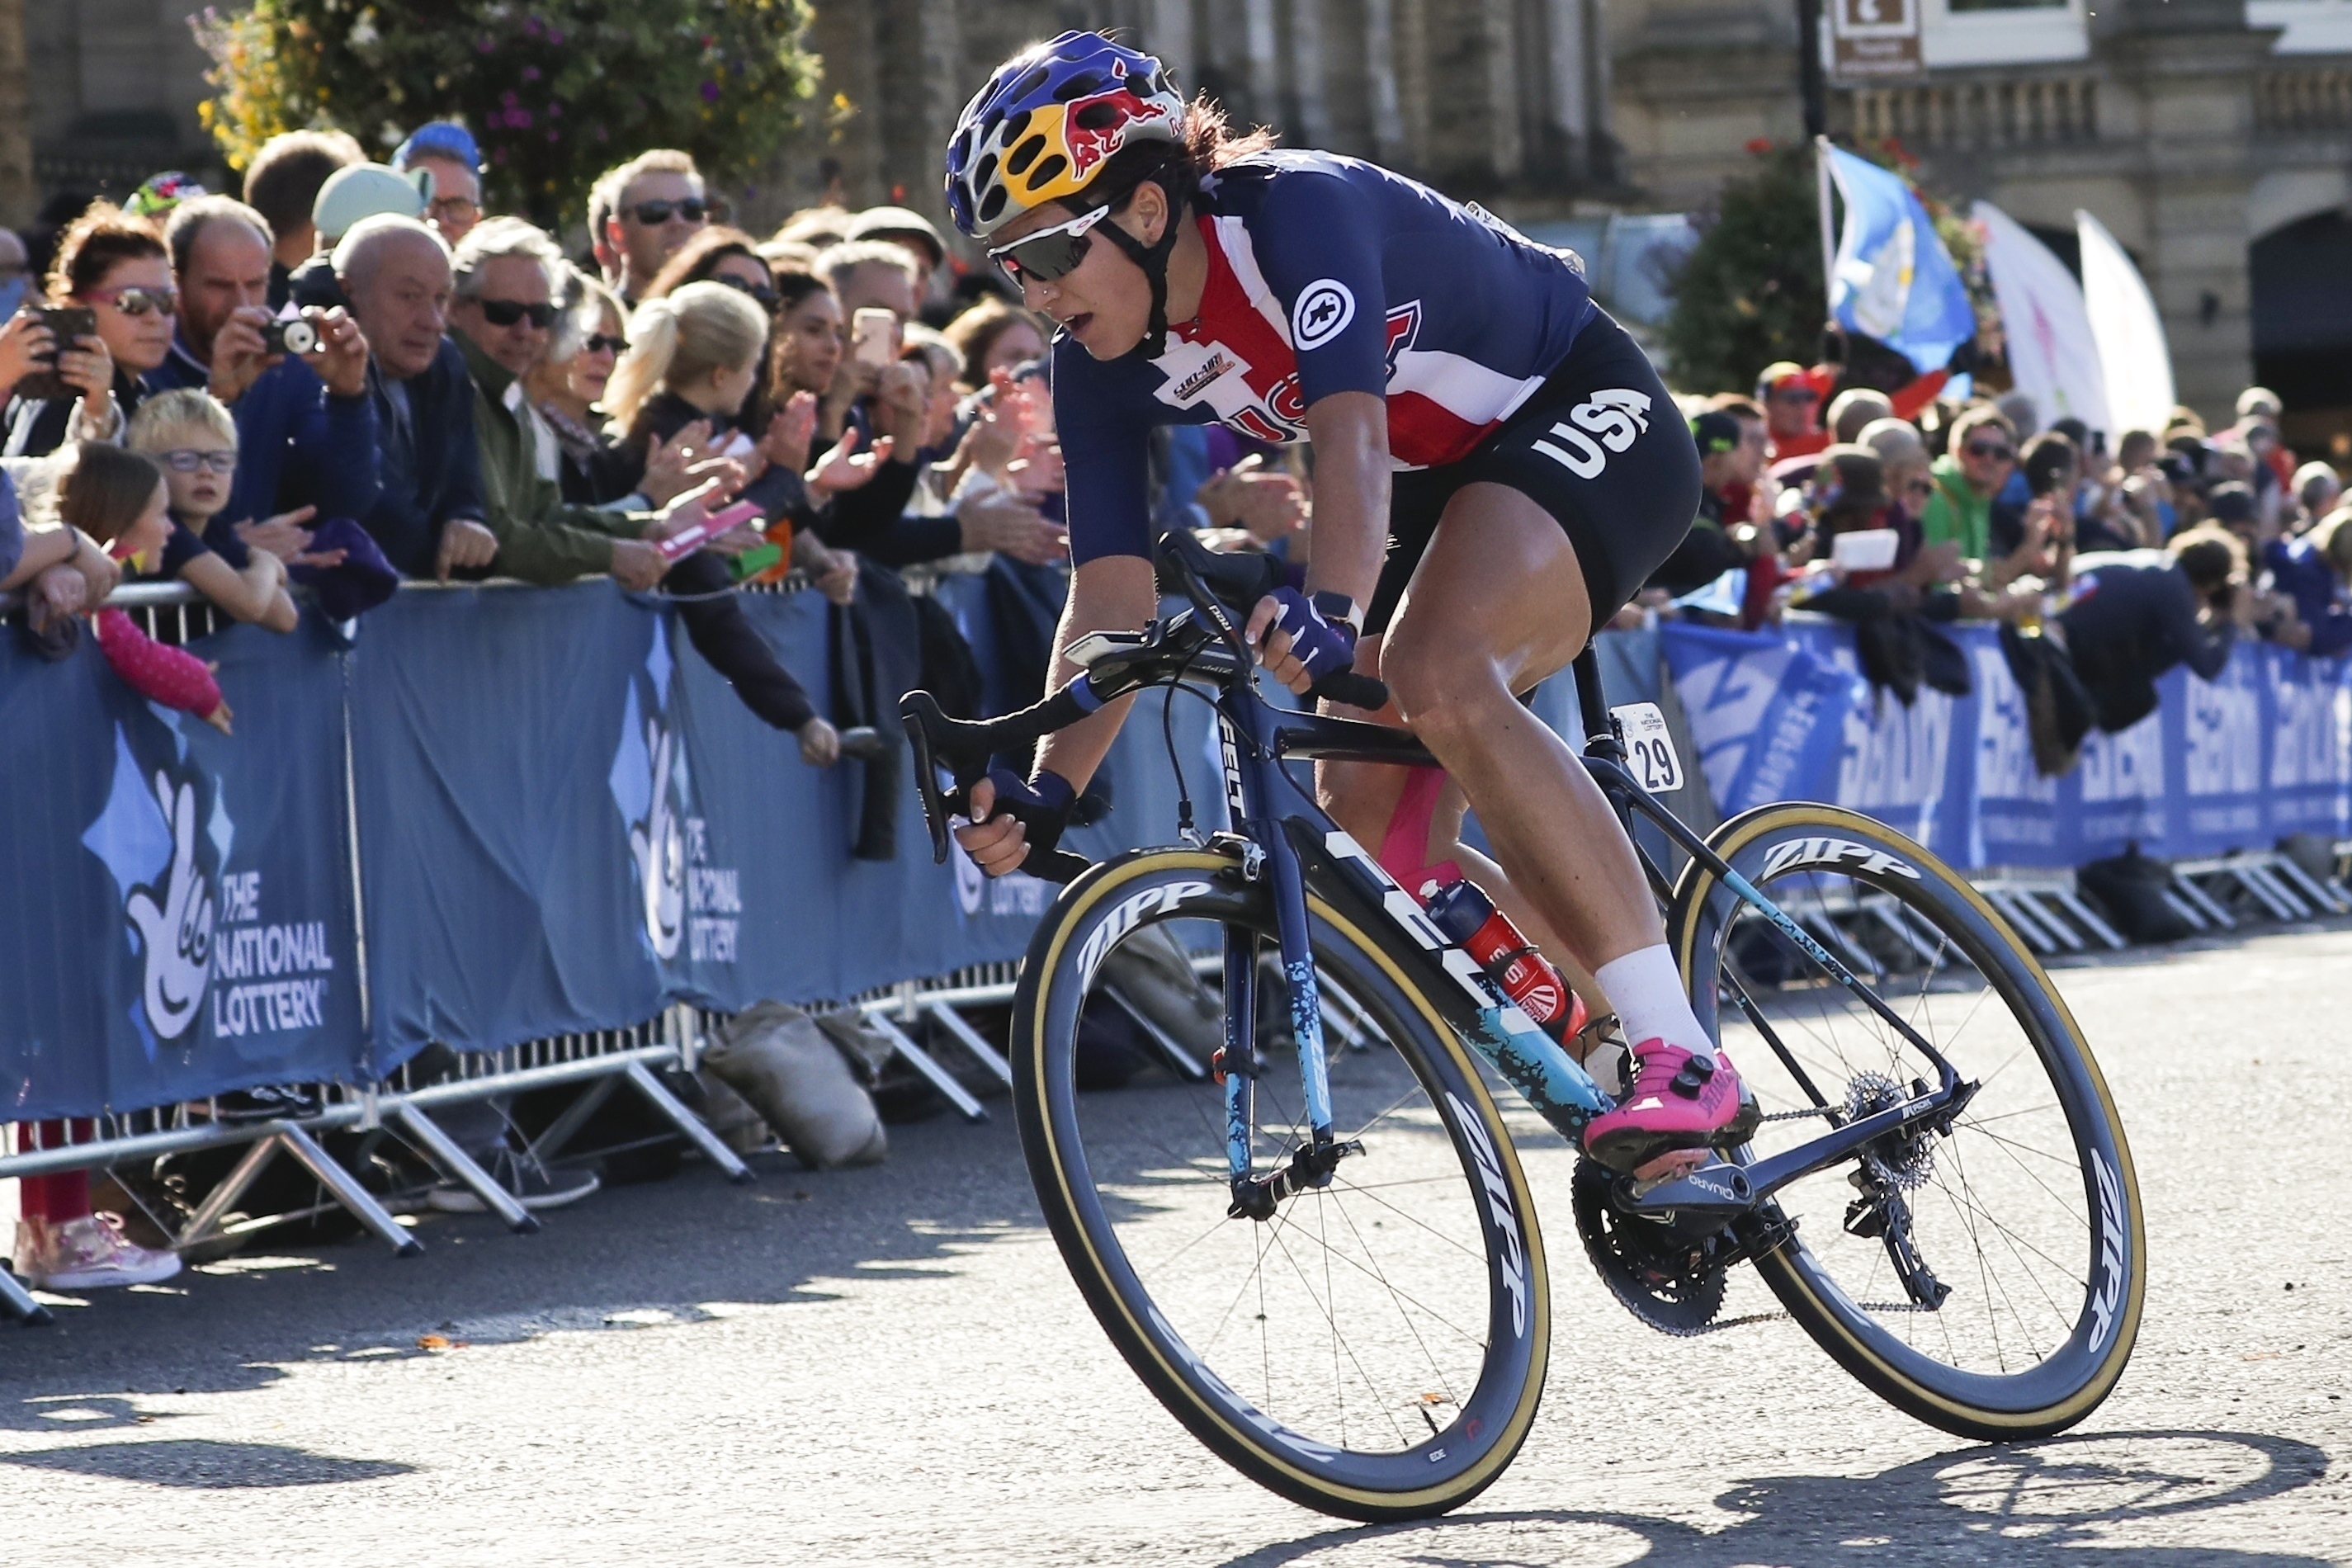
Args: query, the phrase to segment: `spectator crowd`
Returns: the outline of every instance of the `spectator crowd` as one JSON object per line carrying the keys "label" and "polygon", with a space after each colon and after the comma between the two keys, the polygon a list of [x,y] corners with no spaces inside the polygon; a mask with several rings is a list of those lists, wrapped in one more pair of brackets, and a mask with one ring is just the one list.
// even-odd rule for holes
{"label": "spectator crowd", "polygon": [[1778,363],[1763,368],[1752,391],[1683,400],[1703,465],[1705,496],[1691,534],[1618,620],[1621,626],[1667,616],[1755,630],[1795,610],[1852,622],[1860,665],[1874,687],[1909,704],[1922,684],[1959,696],[1972,687],[1968,662],[1938,626],[1961,618],[2000,622],[2009,665],[2027,696],[2038,765],[2047,773],[2065,772],[2089,730],[2122,731],[2154,710],[2157,677],[2184,662],[2207,679],[2218,674],[2235,638],[2252,637],[2322,657],[2352,650],[2352,518],[2337,472],[2327,461],[2299,462],[2280,438],[2280,399],[2258,385],[2239,395],[2234,423],[2218,431],[2183,406],[2162,430],[2092,431],[2074,417],[2046,420],[2024,392],[1954,400],[1941,370],[1892,391],[1840,384],[1840,365]]}
{"label": "spectator crowd", "polygon": [[[1041,688],[1066,542],[1042,322],[988,269],[969,269],[922,216],[902,207],[805,209],[764,239],[729,225],[723,202],[684,153],[648,150],[609,170],[587,195],[585,247],[484,206],[479,151],[461,126],[433,123],[375,164],[344,134],[295,132],[261,148],[232,195],[171,174],[72,217],[41,257],[0,233],[0,587],[16,595],[16,635],[60,659],[87,634],[128,687],[233,733],[235,717],[209,666],[107,602],[123,582],[180,580],[224,620],[291,632],[305,613],[343,628],[410,582],[564,584],[594,577],[675,602],[694,648],[812,766],[865,763],[867,804],[853,852],[887,858],[900,792],[891,660],[869,655],[916,615],[899,574],[926,564],[992,573],[992,603],[1028,614],[1034,634],[1005,650]],[[1675,617],[1754,630],[1799,610],[1851,621],[1870,680],[1908,703],[1921,686],[1964,693],[1972,675],[1942,625],[1992,618],[2032,705],[2038,759],[2060,772],[2092,726],[2120,730],[2150,710],[2156,677],[2180,661],[2211,675],[2240,636],[2326,655],[2352,650],[2352,513],[2327,463],[2299,464],[2280,440],[2277,398],[2251,387],[2220,432],[2181,408],[2166,429],[2105,433],[2042,415],[2023,395],[1957,399],[1943,371],[1888,392],[1843,383],[1842,364],[1765,366],[1750,393],[1684,399],[1706,486],[1693,531],[1616,624]],[[1215,547],[1307,554],[1312,454],[1255,444],[1219,426],[1175,426],[1154,437],[1155,521],[1200,531]],[[162,1279],[178,1260],[97,1213],[86,1174],[27,1180],[14,1264],[37,1282],[73,1288]],[[859,666],[814,693],[745,613],[739,592],[790,579],[821,590]],[[596,1179],[536,1165],[500,1106],[467,1144],[532,1207],[584,1197]],[[259,1113],[297,1113],[299,1100],[260,1092]],[[68,1134],[52,1123],[19,1134],[26,1147]]]}

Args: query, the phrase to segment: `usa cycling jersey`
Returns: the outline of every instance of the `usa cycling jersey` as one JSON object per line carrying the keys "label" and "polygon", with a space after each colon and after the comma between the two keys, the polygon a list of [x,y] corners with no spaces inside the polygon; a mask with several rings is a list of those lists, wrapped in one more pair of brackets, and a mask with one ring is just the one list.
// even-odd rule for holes
{"label": "usa cycling jersey", "polygon": [[1358,160],[1317,153],[1274,151],[1243,158],[1204,181],[1197,222],[1208,252],[1208,275],[1197,318],[1171,325],[1164,353],[1155,361],[1138,350],[1114,362],[1098,362],[1065,333],[1056,335],[1051,360],[1055,412],[1063,447],[1073,561],[1150,553],[1147,458],[1150,428],[1159,424],[1219,422],[1265,442],[1304,438],[1307,408],[1335,392],[1365,391],[1387,399],[1391,461],[1401,469],[1457,463],[1532,396],[1568,353],[1593,308],[1580,268],[1570,254],[1540,247],[1488,216],[1405,178]]}

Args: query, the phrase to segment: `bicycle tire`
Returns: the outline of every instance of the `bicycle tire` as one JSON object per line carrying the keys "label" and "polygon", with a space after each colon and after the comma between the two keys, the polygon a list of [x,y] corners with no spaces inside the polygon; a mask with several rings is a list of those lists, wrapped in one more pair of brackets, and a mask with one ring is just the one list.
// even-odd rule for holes
{"label": "bicycle tire", "polygon": [[[1936,1029],[1937,996],[1968,994],[1971,984],[1956,961],[1942,982],[1931,952],[1966,962],[1977,992],[1958,1029],[1966,1036],[1997,996],[2020,1040],[1943,1139],[1910,1146],[1928,1167],[1916,1186],[1923,1225],[1940,1186],[1952,1212],[1951,1237],[1973,1237],[1982,1283],[1962,1278],[1953,1298],[1974,1293],[1990,1327],[1996,1371],[1957,1364],[1984,1358],[1984,1330],[1910,1298],[1877,1310],[1906,1324],[1896,1332],[1822,1258],[1867,1233],[1810,1222],[1755,1261],[1769,1286],[1799,1323],[1841,1366],[1896,1408],[1956,1435],[1993,1441],[2047,1436],[2082,1421],[2113,1389],[2131,1354],[2143,1307],[2147,1272],[2143,1214],[2128,1148],[2106,1084],[2073,1017],[2032,952],[1976,889],[1909,838],[1858,814],[1810,803],[1762,806],[1724,824],[1708,841],[1717,855],[1811,929],[1827,933],[1865,963],[1884,967],[1889,1002],[1915,986],[1905,962],[1918,966],[1912,1026]],[[1683,872],[1669,913],[1669,934],[1700,1020],[1721,1037],[1724,961],[1739,929],[1773,934],[1715,874],[1695,860]],[[2053,1132],[2031,1145],[1983,1121],[2028,1117],[2053,1130],[2061,1114],[2082,1174],[2083,1300],[2069,1311],[2067,1225],[2050,1220],[2027,1230],[1994,1213],[1966,1163],[1972,1154],[2003,1184],[2002,1203],[2072,1215],[2075,1203]],[[1983,1109],[1995,1083],[2025,1059],[2029,1047],[2054,1098],[2029,1111]],[[2068,1331],[2045,1356],[2030,1334],[2020,1347],[2016,1329],[2042,1310],[1991,1276],[2003,1250],[2038,1285],[2049,1309],[2049,1331]],[[1869,1018],[1816,967],[1782,994]],[[2041,1092],[2028,1068],[2002,1083],[2003,1107]],[[1782,936],[1770,952],[1750,941],[1746,962],[1788,962],[1798,950]],[[1752,1040],[1737,1056],[1745,1073],[1778,1068]],[[1833,906],[1828,882],[1846,878],[1865,890]],[[1822,1041],[1785,1030],[1792,1053],[1820,1055]],[[1962,1060],[1957,1040],[1948,1051],[1966,1079],[1985,1064]],[[1946,1360],[1915,1324],[1939,1327]],[[1930,1082],[1934,1075],[1915,1047],[1904,1047]],[[1977,1034],[2008,1039],[1997,1019]],[[1820,900],[1818,915],[1788,899]]]}
{"label": "bicycle tire", "polygon": [[[1026,1162],[1051,1232],[1088,1306],[1130,1368],[1188,1431],[1244,1475],[1304,1507],[1365,1522],[1427,1517],[1461,1506],[1501,1475],[1531,1429],[1548,1363],[1549,1310],[1544,1253],[1526,1177],[1475,1062],[1406,972],[1330,905],[1309,894],[1319,974],[1362,1007],[1437,1110],[1444,1138],[1382,1128],[1367,1147],[1366,1169],[1411,1135],[1429,1170],[1451,1162],[1484,1247],[1484,1291],[1467,1279],[1468,1261],[1447,1261],[1451,1283],[1484,1300],[1486,1338],[1474,1388],[1442,1430],[1424,1410],[1432,1434],[1425,1441],[1380,1452],[1293,1430],[1235,1389],[1244,1379],[1211,1366],[1218,1335],[1196,1351],[1171,1320],[1179,1306],[1148,1289],[1109,1206],[1133,1213],[1138,1205],[1112,1173],[1113,1154],[1090,1152],[1072,1068],[1088,982],[1104,954],[1145,926],[1169,921],[1212,921],[1272,934],[1272,902],[1265,887],[1245,881],[1234,858],[1208,851],[1142,850],[1097,866],[1072,885],[1035,932],[1017,990],[1013,1022],[1015,1110]],[[1223,1205],[1226,1165],[1220,1102],[1216,1138],[1192,1144],[1198,1203]],[[1296,1073],[1286,1054],[1268,1048],[1257,1088],[1262,1106],[1278,1077]],[[1341,1301],[1326,1255],[1325,1283],[1337,1384]],[[1343,1163],[1329,1194],[1340,1200],[1352,1167]],[[1285,1201],[1293,1205],[1318,1201],[1306,1193]],[[1084,1097],[1100,1105],[1117,1091]]]}

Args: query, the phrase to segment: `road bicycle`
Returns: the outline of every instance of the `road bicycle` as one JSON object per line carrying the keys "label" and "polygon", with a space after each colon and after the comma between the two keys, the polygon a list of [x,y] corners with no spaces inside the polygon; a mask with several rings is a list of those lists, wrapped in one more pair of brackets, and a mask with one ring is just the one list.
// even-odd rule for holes
{"label": "road bicycle", "polygon": [[[1156,684],[1189,689],[1216,708],[1232,830],[1133,851],[1099,862],[1033,849],[1026,870],[1067,883],[1027,948],[1011,1025],[1016,1114],[1027,1165],[1053,1237],[1092,1310],[1134,1372],[1197,1438],[1251,1479],[1307,1507],[1362,1521],[1425,1517],[1460,1506],[1498,1478],[1528,1436],[1547,1375],[1551,1324],[1548,1258],[1520,1148],[1554,1128],[1571,1152],[1608,1097],[1316,802],[1286,764],[1313,759],[1435,765],[1407,731],[1274,707],[1262,699],[1236,616],[1260,592],[1259,567],[1170,533],[1157,555],[1171,608],[1140,634],[1093,634],[1070,649],[1087,673],[1034,707],[990,721],[952,721],[922,691],[901,704],[936,854],[992,753],[1020,750],[1098,705]],[[2146,1281],[2143,1217],[2133,1166],[2108,1088],[2062,999],[2005,920],[1922,847],[1861,815],[1802,802],[1750,810],[1702,838],[1629,771],[1622,721],[1635,716],[1652,773],[1662,763],[1655,715],[1607,711],[1590,648],[1574,664],[1589,771],[1627,824],[1646,819],[1687,859],[1677,878],[1641,853],[1696,1011],[1743,1068],[1765,1116],[1749,1144],[1649,1188],[1578,1157],[1568,1185],[1582,1244],[1608,1289],[1643,1322],[1673,1335],[1708,1330],[1735,1266],[1751,1265],[1804,1331],[1868,1389],[1921,1421],[1974,1439],[2039,1437],[2083,1420],[2116,1384],[2136,1340]],[[1172,939],[1220,981],[1223,1023],[1216,1089],[1080,1093],[1080,1048],[1114,952]],[[1350,701],[1380,707],[1385,690],[1360,675]],[[1498,1109],[1504,1085],[1528,1108]]]}

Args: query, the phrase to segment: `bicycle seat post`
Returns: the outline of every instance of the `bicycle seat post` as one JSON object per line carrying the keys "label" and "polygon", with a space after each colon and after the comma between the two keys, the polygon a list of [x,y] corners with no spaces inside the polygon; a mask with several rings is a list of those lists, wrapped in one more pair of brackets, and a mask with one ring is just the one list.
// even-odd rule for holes
{"label": "bicycle seat post", "polygon": [[1602,756],[1622,763],[1625,754],[1607,707],[1594,643],[1590,641],[1571,662],[1570,674],[1576,689],[1581,726],[1586,738],[1585,753]]}

